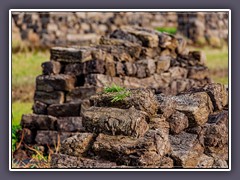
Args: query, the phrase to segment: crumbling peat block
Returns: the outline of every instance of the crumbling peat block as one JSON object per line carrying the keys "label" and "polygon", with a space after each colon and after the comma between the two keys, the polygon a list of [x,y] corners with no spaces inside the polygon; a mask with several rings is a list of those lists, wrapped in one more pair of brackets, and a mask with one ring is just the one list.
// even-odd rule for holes
{"label": "crumbling peat block", "polygon": [[169,85],[171,81],[171,74],[168,72],[163,72],[165,73],[158,74],[154,74],[151,76],[144,78],[140,78],[125,76],[123,78],[119,77],[112,77],[108,75],[98,74],[90,74],[85,77],[85,81],[86,85],[100,87],[110,86],[113,84],[115,84],[119,86],[123,86],[127,88],[151,88],[156,90],[157,91],[162,90],[160,89],[168,88]]}
{"label": "crumbling peat block", "polygon": [[168,135],[163,133],[162,131],[154,130],[149,130],[145,135],[145,136],[138,139],[136,138],[119,135],[120,136],[112,136],[103,134],[99,134],[95,142],[94,141],[93,149],[97,155],[98,155],[109,160],[112,160],[118,163],[116,164],[135,166],[141,166],[160,165],[161,159],[164,155],[168,153],[170,149],[170,145],[168,139]]}
{"label": "crumbling peat block", "polygon": [[70,64],[66,64],[64,70],[64,74],[73,75],[78,76],[83,74],[83,63],[68,63]]}
{"label": "crumbling peat block", "polygon": [[84,153],[85,155],[90,148],[91,147],[94,140],[94,135],[91,133],[81,133],[76,135],[75,135],[64,140],[61,144],[60,152],[64,154],[65,154],[78,157],[83,155]]}
{"label": "crumbling peat block", "polygon": [[213,168],[228,168],[228,164],[227,161],[220,159],[216,159],[215,158],[214,163],[212,167]]}
{"label": "crumbling peat block", "polygon": [[103,160],[99,160],[91,159],[80,157],[76,157],[63,154],[52,154],[51,157],[51,168],[89,168],[122,168],[119,166],[117,166],[115,162],[112,162]]}
{"label": "crumbling peat block", "polygon": [[142,47],[141,53],[140,55],[140,59],[144,59],[148,58],[146,59],[150,58],[150,59],[152,58],[153,59],[157,57],[158,57],[161,52],[161,48],[157,47],[153,48]]}
{"label": "crumbling peat block", "polygon": [[177,60],[179,63],[180,61],[183,66],[184,64],[188,66],[204,66],[206,59],[206,57],[204,53],[199,51],[191,51],[187,54],[179,54],[177,58]]}
{"label": "crumbling peat block", "polygon": [[81,104],[77,103],[66,103],[62,104],[53,104],[51,105],[47,108],[48,114],[56,117],[64,117],[79,116],[80,114],[80,112]]}
{"label": "crumbling peat block", "polygon": [[42,63],[42,71],[44,75],[59,74],[61,71],[61,63],[56,61],[49,61]]}
{"label": "crumbling peat block", "polygon": [[157,61],[156,71],[158,74],[162,72],[166,71],[170,68],[171,60],[171,56],[160,56],[158,60]]}
{"label": "crumbling peat block", "polygon": [[[99,59],[103,60],[107,62],[116,61],[120,61],[120,62],[124,61],[130,62],[134,62],[136,58],[131,56],[128,52],[127,50],[128,48],[123,46],[119,46],[103,45],[98,45],[94,47],[97,49],[97,55],[92,55],[96,57],[92,59],[98,59]],[[99,56],[98,53],[100,51],[105,52],[105,57],[100,56],[99,58],[97,57]]]}
{"label": "crumbling peat block", "polygon": [[51,54],[50,59],[55,61],[64,62],[72,63],[75,62],[82,62],[87,60],[91,60],[92,58],[92,54],[91,56],[92,49],[90,47],[74,48],[70,47],[72,48],[56,47],[52,47],[50,51]]}
{"label": "crumbling peat block", "polygon": [[128,54],[132,57],[135,58],[139,58],[141,50],[141,46],[139,44],[128,42],[130,41],[125,41],[120,39],[108,38],[102,36],[99,41],[99,44],[102,45],[106,45],[115,46],[119,47],[119,46],[123,47]]}
{"label": "crumbling peat block", "polygon": [[143,78],[148,77],[152,75],[156,72],[156,63],[155,63],[156,61],[152,59],[142,59],[144,60],[140,60],[136,62],[137,72],[136,76],[139,78]]}
{"label": "crumbling peat block", "polygon": [[208,155],[226,160],[228,159],[228,112],[226,111],[222,111],[220,112],[216,112],[210,115],[207,123],[203,126],[202,131],[200,135],[200,139],[202,140],[205,147],[205,153]]}
{"label": "crumbling peat block", "polygon": [[156,114],[158,109],[158,102],[152,90],[148,89],[132,89],[130,90],[129,91],[129,96],[126,97],[120,101],[114,102],[112,102],[113,97],[117,94],[118,94],[118,92],[108,93],[103,93],[91,96],[90,101],[92,105],[100,107],[115,107],[123,109],[128,109],[131,107],[133,107],[138,110],[146,112],[150,116],[151,116]]}
{"label": "crumbling peat block", "polygon": [[[85,77],[85,81],[86,85],[99,87],[103,87],[102,88],[107,86],[111,86],[113,84],[120,85],[118,86],[123,86],[123,82],[121,78],[117,77],[112,77],[108,75],[98,74],[90,74]],[[115,69],[115,66],[114,67]]]}
{"label": "crumbling peat block", "polygon": [[206,91],[210,97],[212,101],[214,106],[214,110],[222,110],[228,103],[228,93],[226,88],[223,84],[217,83],[212,83],[204,86],[200,91]]}
{"label": "crumbling peat block", "polygon": [[58,131],[67,132],[85,132],[85,128],[83,126],[82,121],[82,117],[78,117],[80,116],[76,117],[59,117],[56,124],[56,127]]}
{"label": "crumbling peat block", "polygon": [[33,107],[32,106],[33,113],[38,114],[47,114],[47,104],[37,101],[35,101]]}
{"label": "crumbling peat block", "polygon": [[171,69],[170,67],[168,71],[171,73],[171,78],[176,79],[183,79],[187,78],[188,70],[184,68],[180,67],[171,67]]}
{"label": "crumbling peat block", "polygon": [[[139,43],[140,42],[142,46],[146,47],[155,48],[153,47],[158,47],[159,43],[158,35],[150,32],[145,31],[145,29],[141,29],[126,27],[127,28],[123,28],[119,31],[118,32],[116,31],[111,34],[111,37],[118,37],[118,39],[120,39],[124,36],[118,36],[118,34],[122,33],[122,35],[127,36],[123,38],[126,40],[130,40],[131,42],[135,42]],[[135,36],[135,38],[131,38],[134,36]]]}
{"label": "crumbling peat block", "polygon": [[171,146],[171,157],[174,161],[175,167],[178,168],[195,168],[199,161],[201,156],[202,155],[204,150],[198,140],[197,135],[193,134],[186,133],[184,132],[179,133],[181,134],[175,135],[169,135],[169,138]]}
{"label": "crumbling peat block", "polygon": [[21,125],[23,128],[27,128],[31,130],[55,130],[56,128],[56,124],[57,118],[56,118],[52,116],[46,115],[28,114],[24,114],[22,117],[21,121]]}
{"label": "crumbling peat block", "polygon": [[34,97],[34,101],[38,101],[49,105],[52,104],[62,104],[64,101],[64,92],[59,91],[49,92],[39,91],[35,91]]}
{"label": "crumbling peat block", "polygon": [[64,73],[67,74],[71,74],[76,76],[81,75],[89,74],[93,73],[104,74],[105,72],[105,61],[101,60],[91,60],[81,63],[70,63],[65,66],[65,70]]}
{"label": "crumbling peat block", "polygon": [[203,66],[206,61],[206,56],[204,52],[200,51],[190,51],[188,55],[190,59],[193,59],[197,61],[201,64],[202,64]]}
{"label": "crumbling peat block", "polygon": [[75,88],[76,78],[73,76],[63,74],[59,74],[57,75],[41,75],[36,78],[36,90],[39,91],[51,92],[54,91],[69,91]]}
{"label": "crumbling peat block", "polygon": [[169,121],[170,131],[172,134],[178,134],[188,127],[188,117],[183,113],[176,111],[167,119],[168,123]]}
{"label": "crumbling peat block", "polygon": [[195,67],[188,68],[188,78],[193,79],[201,80],[209,77],[209,69],[207,67],[201,66],[193,66]]}
{"label": "crumbling peat block", "polygon": [[79,133],[67,132],[50,131],[45,131],[39,130],[36,135],[35,140],[38,145],[42,145],[57,146],[61,145],[61,142],[66,139]]}
{"label": "crumbling peat block", "polygon": [[94,95],[98,92],[100,92],[103,90],[100,88],[98,88],[94,86],[80,86],[82,87],[77,87],[68,93],[67,92],[66,98],[66,102],[82,102],[82,100],[89,98],[93,95]]}
{"label": "crumbling peat block", "polygon": [[211,157],[206,155],[207,154],[202,154],[199,159],[199,161],[196,167],[197,168],[212,168],[214,162],[214,158]]}
{"label": "crumbling peat block", "polygon": [[188,118],[189,122],[189,126],[201,126],[205,124],[208,120],[208,115],[213,112],[213,107],[212,102],[210,98],[206,92],[200,92],[196,93],[193,93],[185,94],[177,96],[173,96],[173,98],[176,104],[176,110],[177,110],[184,113]]}
{"label": "crumbling peat block", "polygon": [[163,115],[165,118],[169,118],[175,111],[176,107],[176,104],[174,100],[171,95],[167,96],[165,95],[161,93],[162,94],[157,94],[157,96],[156,96],[159,103],[158,113]]}
{"label": "crumbling peat block", "polygon": [[153,130],[160,130],[164,132],[165,134],[169,134],[169,128],[170,130],[169,122],[167,122],[165,117],[162,115],[157,115],[155,116],[150,118],[149,121],[149,128]]}
{"label": "crumbling peat block", "polygon": [[174,163],[173,159],[172,159],[169,157],[163,156],[165,157],[162,157],[160,165],[160,168],[174,168]]}
{"label": "crumbling peat block", "polygon": [[128,33],[122,29],[118,29],[114,30],[110,35],[110,38],[116,39],[120,39],[124,40],[137,44],[142,45],[142,42],[135,36],[129,33]]}
{"label": "crumbling peat block", "polygon": [[107,107],[90,107],[90,108],[82,112],[83,122],[83,124],[87,131],[99,133],[104,133],[112,135],[124,135],[136,137],[140,137],[144,135],[149,128],[149,127],[146,121],[147,119],[146,114],[132,107],[128,109],[109,108]]}

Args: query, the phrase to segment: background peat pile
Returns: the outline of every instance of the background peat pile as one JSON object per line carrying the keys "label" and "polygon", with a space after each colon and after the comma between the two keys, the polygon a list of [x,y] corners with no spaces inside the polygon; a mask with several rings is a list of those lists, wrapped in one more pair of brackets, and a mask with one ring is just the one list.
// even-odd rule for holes
{"label": "background peat pile", "polygon": [[228,42],[228,14],[223,12],[192,12],[191,14],[183,13],[179,13],[178,16],[178,31],[186,37],[187,37],[191,40],[193,44],[203,45],[208,44],[214,47],[222,47],[224,43]]}
{"label": "background peat pile", "polygon": [[[102,37],[99,45],[84,47],[56,48],[51,48],[51,60],[42,64],[43,70],[43,74],[36,78],[36,89],[34,99],[33,114],[27,114],[22,116],[21,125],[23,129],[20,134],[24,143],[32,146],[35,145],[40,149],[47,151],[49,147],[58,149],[61,142],[67,138],[86,131],[86,126],[83,127],[82,112],[90,106],[89,97],[103,90],[104,87],[114,84],[129,88],[150,88],[154,93],[175,94],[189,89],[193,87],[198,87],[209,83],[208,70],[204,65],[204,56],[199,52],[188,52],[185,47],[185,42],[181,38],[147,29],[133,28],[115,30],[109,37]],[[143,122],[143,128],[141,124],[137,125],[140,132],[136,131],[134,136],[143,135],[142,128],[149,129],[147,124]],[[151,118],[157,112],[147,112],[148,107],[139,110],[149,113]],[[86,132],[94,132],[94,128],[90,124]],[[198,109],[198,105],[190,107],[190,111]],[[204,112],[196,112],[198,116],[204,117]],[[124,128],[133,128],[124,125],[122,129],[116,131],[126,131]],[[161,112],[169,114],[168,107]],[[175,103],[163,101],[168,106]],[[124,115],[126,110],[117,112]],[[126,102],[124,106],[130,108]],[[205,107],[199,106],[205,111]],[[128,118],[134,120],[133,116]],[[205,124],[207,117],[203,121]],[[201,121],[198,125],[203,125]],[[190,99],[189,103],[193,103]],[[104,106],[100,102],[100,106]],[[135,115],[139,114],[132,112]]]}
{"label": "background peat pile", "polygon": [[104,93],[92,96],[90,99],[93,106],[82,112],[82,120],[85,131],[64,140],[61,145],[60,153],[52,154],[51,167],[56,168],[228,168],[228,95],[226,90],[222,84],[210,84],[203,87],[189,91],[176,96],[167,96],[163,94],[154,95],[151,90],[144,89],[130,90],[122,90],[128,91],[129,95],[120,101],[113,102],[112,99],[120,92]]}
{"label": "background peat pile", "polygon": [[20,36],[22,41],[26,42],[26,45],[32,48],[36,47],[47,48],[55,46],[78,45],[88,45],[94,43],[96,43],[101,35],[105,35],[119,28],[126,26],[138,26],[157,29],[160,28],[176,28],[177,32],[183,35],[192,41],[193,44],[204,45],[209,44],[215,47],[221,47],[222,43],[228,41],[228,14],[225,12],[40,12],[14,12],[12,15],[13,27],[17,27],[18,31],[13,31],[13,36]]}
{"label": "background peat pile", "polygon": [[60,46],[73,45],[88,45],[97,41],[101,35],[105,35],[120,27],[125,26],[139,26],[152,28],[161,27],[177,27],[177,17],[176,13],[172,12],[153,13],[145,12],[75,12],[53,12],[31,13],[24,12],[20,13],[15,12],[17,13],[13,13],[12,20],[18,28],[21,35],[22,40],[31,43],[28,45],[39,47],[37,46],[44,47]]}

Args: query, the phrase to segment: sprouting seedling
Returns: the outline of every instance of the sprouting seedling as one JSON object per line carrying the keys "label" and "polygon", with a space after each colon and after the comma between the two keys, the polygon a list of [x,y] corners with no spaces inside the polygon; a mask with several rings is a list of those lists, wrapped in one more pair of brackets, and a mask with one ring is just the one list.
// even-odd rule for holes
{"label": "sprouting seedling", "polygon": [[111,84],[113,85],[104,88],[104,92],[106,93],[111,92],[120,92],[126,90],[124,87],[119,86],[115,84]]}
{"label": "sprouting seedling", "polygon": [[113,103],[114,102],[120,101],[129,96],[130,95],[130,91],[128,90],[125,89],[127,88],[119,86],[115,84],[111,84],[113,85],[104,88],[104,92],[107,93],[111,92],[114,93],[115,93],[112,98],[111,102]]}
{"label": "sprouting seedling", "polygon": [[124,99],[130,95],[130,91],[126,90],[124,90],[124,91],[116,93],[112,98],[111,102],[113,103],[114,102],[120,101]]}

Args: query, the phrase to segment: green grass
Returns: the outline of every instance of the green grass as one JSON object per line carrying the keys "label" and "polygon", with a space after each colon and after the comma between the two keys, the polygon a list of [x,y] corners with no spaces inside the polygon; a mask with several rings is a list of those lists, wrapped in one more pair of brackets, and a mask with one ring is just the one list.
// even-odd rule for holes
{"label": "green grass", "polygon": [[125,90],[124,91],[118,92],[113,96],[111,101],[112,103],[124,100],[126,97],[130,96],[131,93],[129,92],[131,91]]}
{"label": "green grass", "polygon": [[128,90],[124,87],[119,86],[114,84],[110,85],[112,86],[108,86],[104,88],[103,92],[106,93],[114,93],[114,94],[111,101],[112,103],[120,101],[129,96],[130,96],[130,91]]}
{"label": "green grass", "polygon": [[12,125],[15,126],[19,125],[20,123],[20,119],[21,121],[22,114],[27,114],[32,112],[32,102],[26,102],[14,101],[16,102],[12,102]]}
{"label": "green grass", "polygon": [[212,78],[214,82],[219,83],[226,85],[228,85],[228,77],[219,77],[213,76]]}
{"label": "green grass", "polygon": [[207,67],[211,70],[212,69],[228,69],[228,47],[226,46],[222,47],[221,49],[208,47],[209,46],[206,46],[202,48],[192,48],[192,47],[189,49],[193,49],[197,50],[202,51],[206,54],[207,59],[206,63]]}
{"label": "green grass", "polygon": [[156,30],[160,32],[165,32],[171,34],[176,34],[177,30],[177,28],[175,27],[157,27]]}
{"label": "green grass", "polygon": [[120,92],[125,90],[125,88],[114,84],[110,85],[112,86],[108,86],[104,88],[104,92],[106,93],[111,92]]}
{"label": "green grass", "polygon": [[16,148],[16,143],[18,142],[17,131],[22,128],[21,127],[20,124],[21,118],[23,114],[27,114],[32,112],[31,107],[32,109],[32,102],[28,102],[14,101],[16,102],[12,102],[12,150],[14,151]]}
{"label": "green grass", "polygon": [[19,140],[19,137],[17,135],[17,131],[21,129],[21,126],[19,125],[13,125],[12,128],[12,151],[15,151],[16,149],[16,145]]}
{"label": "green grass", "polygon": [[205,61],[206,65],[209,69],[212,74],[210,74],[213,81],[217,83],[221,83],[227,85],[228,83],[228,76],[224,76],[215,74],[212,72],[219,70],[224,71],[228,71],[228,48],[229,47],[225,46],[221,48],[214,48],[207,46],[200,48],[190,47],[191,50],[196,50],[203,51],[206,55],[207,60]]}
{"label": "green grass", "polygon": [[45,61],[49,60],[49,54],[48,52],[36,51],[34,52],[24,52],[14,53],[12,56],[12,85],[15,86],[20,86],[28,84],[34,85],[35,83],[35,79],[37,75],[41,74],[42,69],[41,68],[41,63]]}

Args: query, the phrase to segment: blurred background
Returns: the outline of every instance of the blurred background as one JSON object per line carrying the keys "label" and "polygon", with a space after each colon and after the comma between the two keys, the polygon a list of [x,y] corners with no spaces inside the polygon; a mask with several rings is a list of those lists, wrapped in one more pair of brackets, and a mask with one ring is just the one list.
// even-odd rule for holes
{"label": "blurred background", "polygon": [[53,12],[14,12],[12,15],[12,117],[13,131],[18,130],[22,114],[32,113],[33,96],[35,87],[35,80],[36,76],[41,74],[41,63],[50,59],[49,48],[56,46],[70,46],[75,45],[80,46],[84,46],[97,43],[100,37],[107,34],[120,27],[127,26],[138,26],[155,29],[155,30],[185,37],[187,41],[189,50],[201,50],[206,54],[207,60],[206,65],[209,67],[211,76],[214,82],[219,82],[228,85],[228,13],[226,12],[143,12]]}

